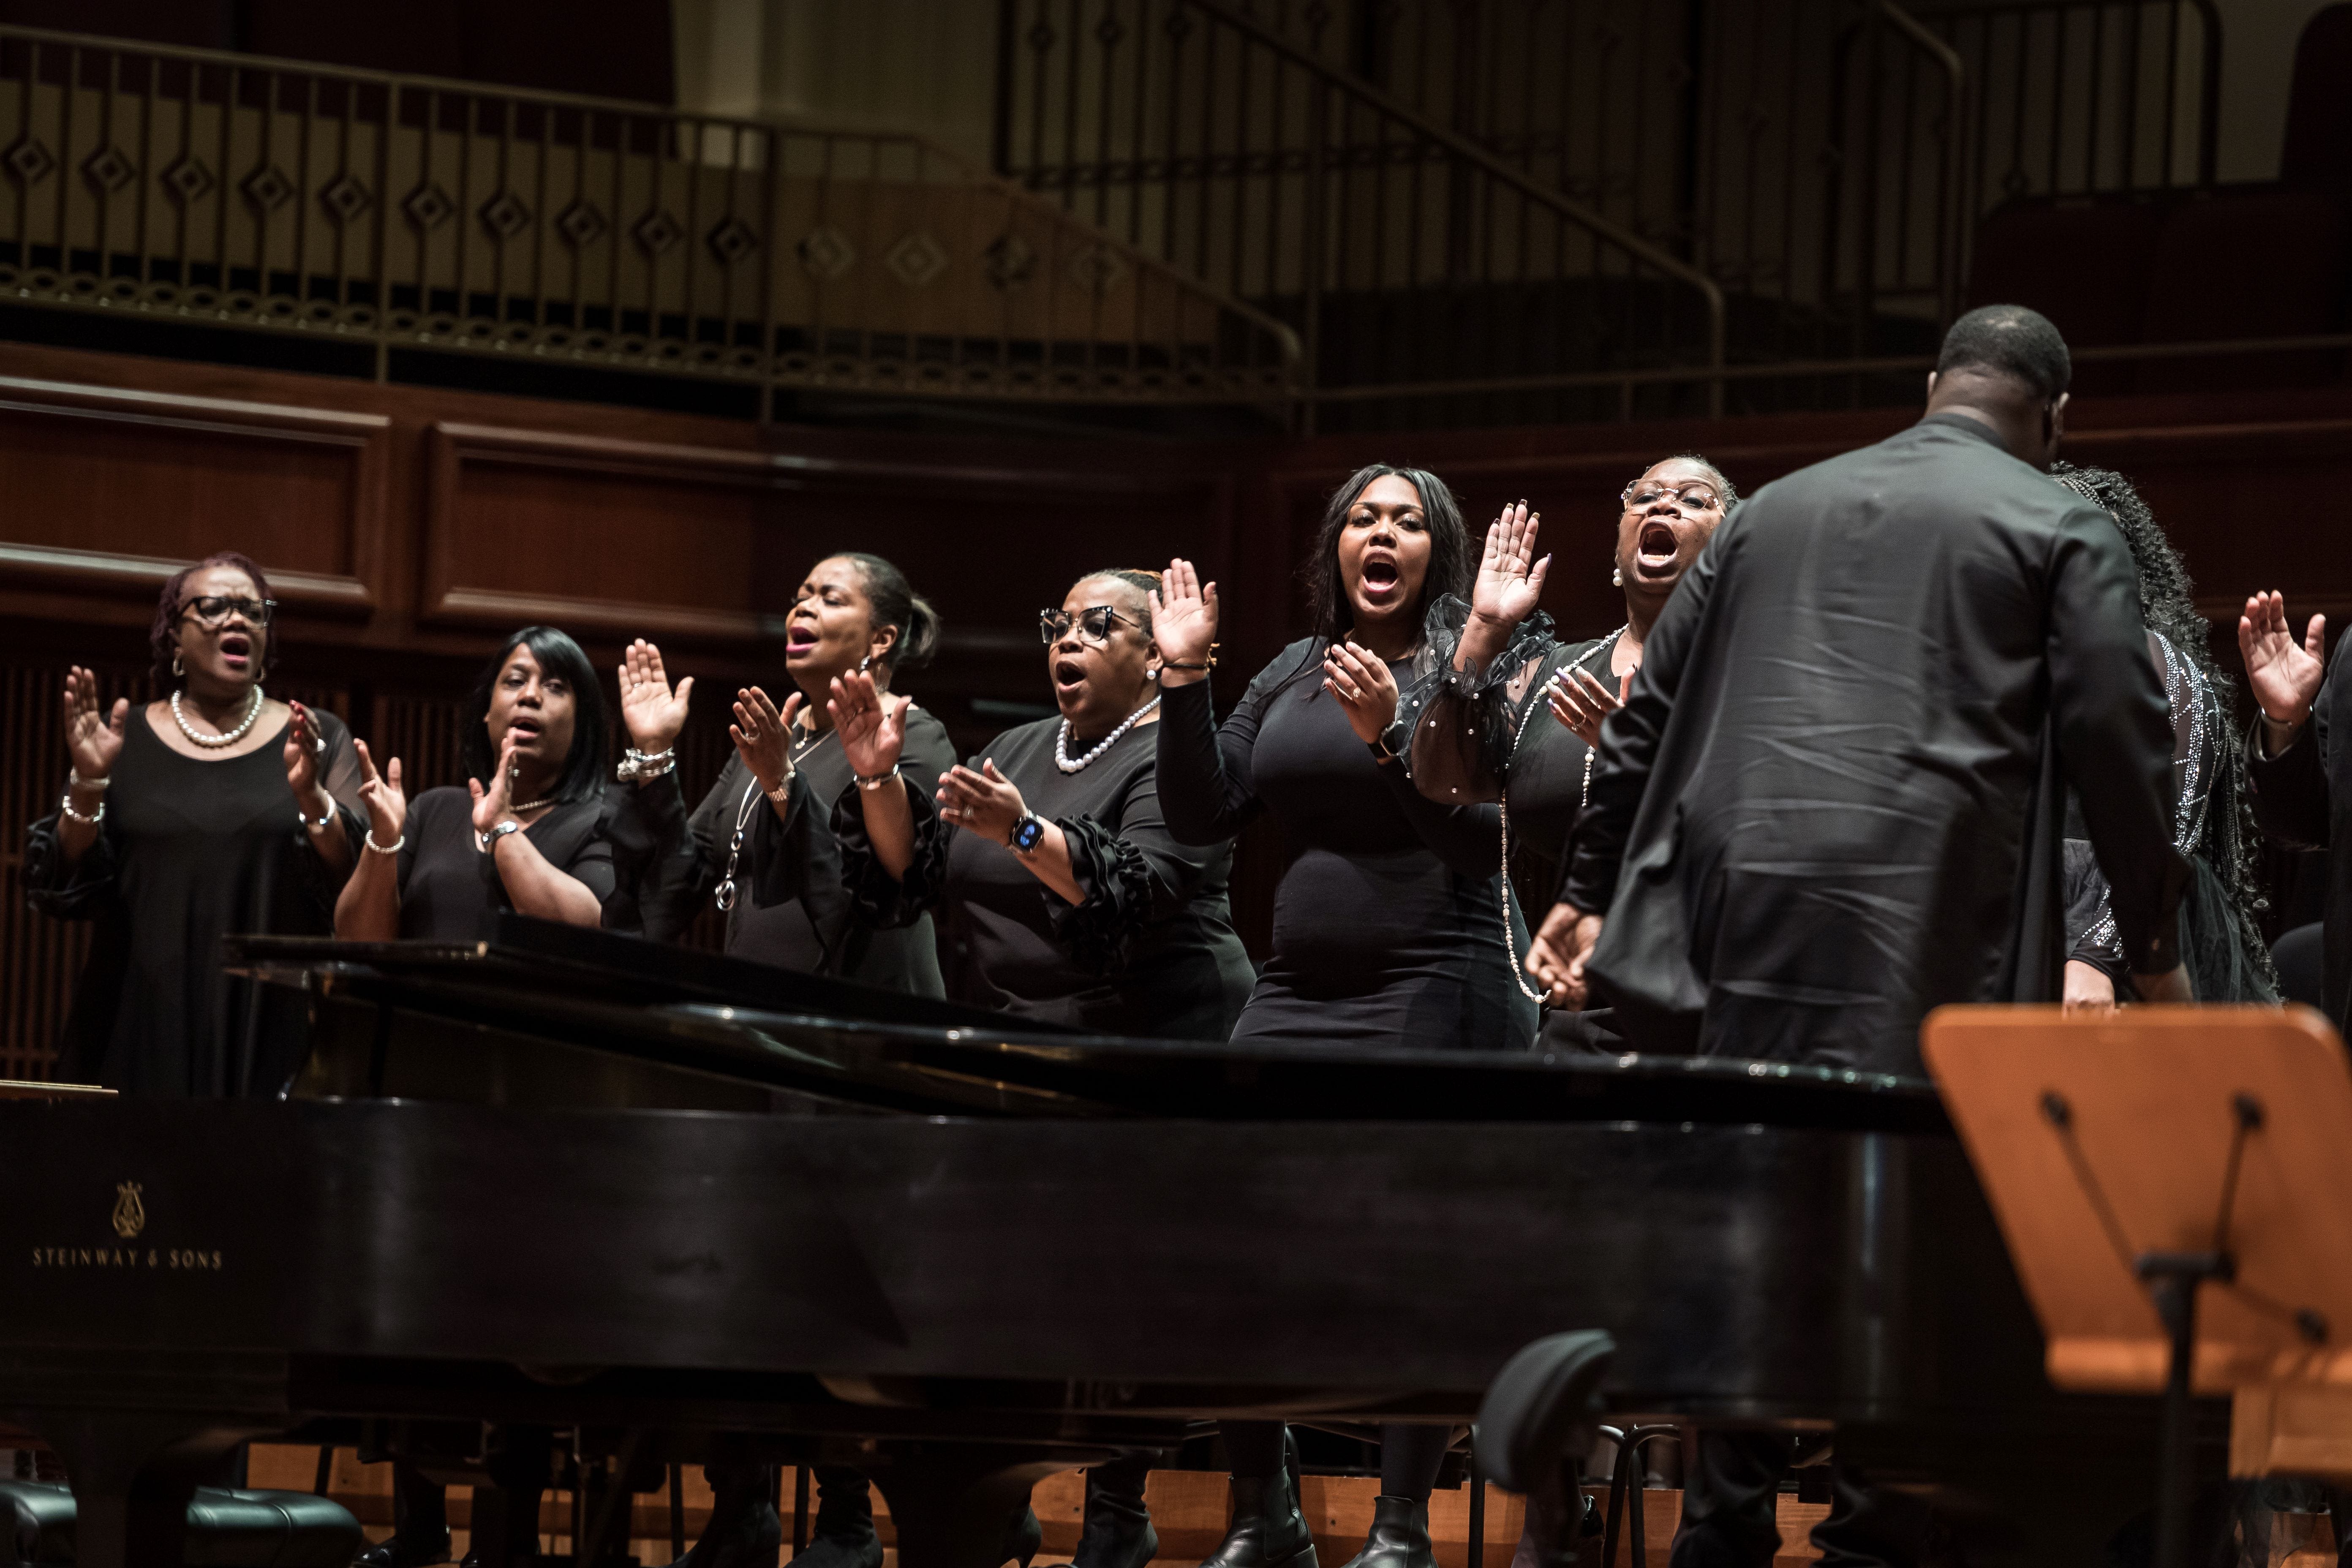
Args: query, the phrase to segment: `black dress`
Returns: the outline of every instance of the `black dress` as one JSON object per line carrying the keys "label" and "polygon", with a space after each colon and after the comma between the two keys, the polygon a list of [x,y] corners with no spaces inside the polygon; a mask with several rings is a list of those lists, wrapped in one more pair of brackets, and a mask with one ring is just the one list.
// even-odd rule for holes
{"label": "black dress", "polygon": [[[446,786],[424,792],[410,805],[397,865],[402,938],[465,942],[495,940],[499,916],[513,908],[498,871],[495,856],[479,850],[471,822],[472,802],[467,789]],[[583,883],[603,904],[604,928],[628,931],[640,930],[635,890],[644,885],[652,847],[614,786],[607,786],[595,797],[557,805],[522,830],[547,862]]]}
{"label": "black dress", "polygon": [[2111,883],[2124,949],[2143,973],[2177,963],[2175,910],[2188,868],[2171,845],[2171,738],[2161,685],[2149,663],[2131,554],[2109,517],[2008,453],[1989,426],[1941,413],[1885,441],[1774,480],[1718,527],[1653,627],[1626,703],[1604,726],[1589,806],[1577,826],[1566,900],[1609,916],[1587,972],[1638,1047],[1665,1054],[1725,1055],[1917,1075],[1919,1021],[1943,1002],[2056,1001],[2063,959],[2063,841],[2070,783]]}
{"label": "black dress", "polygon": [[[2244,926],[2211,864],[2233,850],[2239,802],[2223,770],[2225,757],[2234,766],[2231,724],[2219,695],[2206,673],[2159,634],[2148,632],[2149,656],[2164,679],[2173,730],[2173,845],[2190,862],[2192,873],[2182,905],[2182,952],[2198,1001],[2276,1004],[2279,991],[2258,932]],[[2068,957],[2100,970],[2114,982],[2119,997],[2134,994],[2105,877],[2088,840],[2070,835],[2065,844]]]}
{"label": "black dress", "polygon": [[[162,741],[141,709],[129,719],[97,839],[69,870],[62,864],[56,813],[33,825],[26,838],[26,879],[30,906],[48,915],[99,922],[60,1045],[59,1077],[157,1098],[277,1094],[290,1079],[308,1037],[307,1004],[299,993],[226,976],[218,941],[224,934],[329,935],[339,883],[312,847],[287,784],[283,761],[284,729],[255,751],[216,761],[188,758]],[[333,714],[313,710],[327,750],[320,775],[345,815],[341,826],[356,856],[365,818],[358,814],[358,762],[348,731]]]}
{"label": "black dress", "polygon": [[[731,844],[740,822],[745,829],[744,846],[732,858],[738,896],[726,922],[726,952],[736,956],[924,995],[944,995],[931,920],[925,914],[907,927],[881,930],[857,921],[841,875],[840,851],[832,828],[832,805],[851,784],[852,769],[830,730],[799,748],[790,794],[789,821],[780,822],[740,757],[731,752],[716,784],[688,817],[675,772],[646,785],[620,787],[630,794],[657,847],[652,883],[643,899],[646,936],[658,941],[677,940],[729,875]],[[921,707],[908,708],[901,763],[903,773],[927,798],[956,758],[944,724]]]}
{"label": "black dress", "polygon": [[837,798],[832,814],[846,880],[863,921],[887,930],[934,910],[946,994],[960,1002],[1105,1033],[1194,1040],[1223,1040],[1250,992],[1251,965],[1231,923],[1227,892],[1231,854],[1226,841],[1190,847],[1168,832],[1159,791],[1152,725],[1137,725],[1079,773],[1064,773],[1055,761],[1059,718],[1024,725],[998,736],[970,765],[991,757],[1033,813],[1061,826],[1085,901],[1073,907],[1040,881],[1008,847],[942,822],[930,791],[906,786],[915,826],[915,855],[903,881],[890,879],[874,858],[854,784]]}
{"label": "black dress", "polygon": [[[1263,810],[1279,825],[1290,858],[1277,889],[1271,953],[1234,1037],[1339,1041],[1370,1047],[1524,1049],[1532,1042],[1538,1009],[1515,985],[1504,942],[1526,942],[1507,922],[1499,894],[1500,825],[1494,806],[1444,807],[1419,796],[1402,766],[1379,764],[1321,686],[1322,639],[1294,643],[1260,672],[1222,725],[1216,724],[1206,681],[1170,689],[1164,700],[1158,750],[1168,824],[1180,841],[1206,844],[1232,837]],[[1414,683],[1410,665],[1391,664],[1402,689]]]}
{"label": "black dress", "polygon": [[[1549,616],[1539,612],[1517,627],[1508,644],[1481,670],[1455,671],[1452,666],[1470,606],[1450,594],[1432,607],[1425,633],[1433,668],[1400,703],[1412,723],[1412,778],[1423,796],[1447,805],[1501,802],[1507,812],[1509,886],[1522,923],[1530,930],[1539,926],[1560,893],[1571,830],[1587,796],[1594,753],[1580,738],[1550,717],[1544,692],[1554,679],[1581,667],[1615,690],[1610,658],[1622,632],[1571,645],[1554,640]],[[1597,1007],[1583,1012],[1546,1008],[1541,1034],[1547,1047],[1617,1051],[1625,1047],[1610,1008]]]}

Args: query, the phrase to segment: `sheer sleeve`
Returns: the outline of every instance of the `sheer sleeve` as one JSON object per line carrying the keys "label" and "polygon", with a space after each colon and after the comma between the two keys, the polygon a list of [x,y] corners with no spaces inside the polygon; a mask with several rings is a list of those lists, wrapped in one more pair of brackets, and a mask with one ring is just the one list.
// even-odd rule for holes
{"label": "sheer sleeve", "polygon": [[2070,838],[2063,840],[2063,868],[2066,905],[2065,931],[2068,959],[2091,965],[2109,976],[2123,993],[2130,985],[2129,973],[2109,902],[2107,883],[2100,871],[2094,848],[2087,840]]}
{"label": "sheer sleeve", "polygon": [[1431,607],[1424,636],[1434,662],[1400,700],[1400,710],[1411,720],[1410,768],[1416,789],[1428,799],[1453,806],[1499,800],[1513,734],[1539,686],[1553,640],[1550,617],[1540,612],[1519,625],[1507,647],[1483,668],[1456,669],[1454,665],[1470,607],[1457,596],[1447,594]]}
{"label": "sheer sleeve", "polygon": [[81,857],[69,867],[65,864],[58,832],[61,817],[54,811],[27,828],[23,864],[27,903],[36,911],[58,919],[90,920],[99,918],[113,909],[117,895],[117,854],[110,826],[101,823],[96,837]]}
{"label": "sheer sleeve", "polygon": [[346,841],[350,858],[340,874],[329,866],[308,832],[296,829],[297,854],[295,863],[303,891],[331,921],[335,901],[363,848],[370,824],[359,789],[362,773],[350,728],[333,712],[314,709],[310,710],[325,749],[319,770],[319,780],[335,804],[336,826]]}
{"label": "sheer sleeve", "polygon": [[1178,913],[1193,896],[1207,868],[1223,847],[1188,846],[1170,832],[1155,766],[1139,768],[1127,784],[1108,823],[1088,813],[1055,820],[1066,838],[1074,877],[1087,898],[1074,906],[1042,886],[1051,933],[1082,968],[1098,975],[1114,976],[1123,968],[1138,937],[1154,922]]}
{"label": "sheer sleeve", "polygon": [[832,827],[840,849],[842,879],[858,924],[874,929],[899,929],[910,926],[940,900],[946,883],[949,851],[957,828],[940,819],[932,794],[902,778],[912,817],[914,855],[903,879],[892,879],[876,857],[866,832],[856,784],[846,784],[832,805]]}

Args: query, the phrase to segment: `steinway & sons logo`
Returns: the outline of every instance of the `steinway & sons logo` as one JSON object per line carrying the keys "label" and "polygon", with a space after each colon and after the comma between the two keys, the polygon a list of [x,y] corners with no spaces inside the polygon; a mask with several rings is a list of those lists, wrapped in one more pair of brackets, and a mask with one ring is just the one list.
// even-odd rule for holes
{"label": "steinway & sons logo", "polygon": [[[188,1272],[219,1272],[225,1266],[221,1250],[100,1244],[97,1246],[34,1247],[32,1251],[34,1268],[47,1269],[103,1268],[122,1270],[143,1269]],[[135,1242],[148,1226],[141,1183],[125,1181],[117,1183],[110,1219],[112,1231],[123,1245]]]}

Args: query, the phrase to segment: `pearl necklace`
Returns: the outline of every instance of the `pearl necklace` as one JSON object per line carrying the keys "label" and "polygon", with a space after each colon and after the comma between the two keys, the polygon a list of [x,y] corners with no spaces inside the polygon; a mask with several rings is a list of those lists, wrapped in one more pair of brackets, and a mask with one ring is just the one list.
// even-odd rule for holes
{"label": "pearl necklace", "polygon": [[1147,703],[1129,716],[1100,742],[1082,757],[1074,761],[1067,756],[1066,746],[1072,732],[1072,726],[1066,717],[1062,720],[1056,740],[1055,760],[1059,770],[1066,773],[1075,773],[1083,770],[1105,752],[1135,725],[1159,705],[1160,699],[1156,693]]}
{"label": "pearl necklace", "polygon": [[169,698],[169,707],[175,723],[186,738],[203,748],[219,748],[228,746],[241,739],[255,724],[263,708],[262,693],[257,684],[251,688],[247,710],[242,721],[233,728],[216,734],[205,734],[194,730],[183,715],[183,691],[175,689]]}

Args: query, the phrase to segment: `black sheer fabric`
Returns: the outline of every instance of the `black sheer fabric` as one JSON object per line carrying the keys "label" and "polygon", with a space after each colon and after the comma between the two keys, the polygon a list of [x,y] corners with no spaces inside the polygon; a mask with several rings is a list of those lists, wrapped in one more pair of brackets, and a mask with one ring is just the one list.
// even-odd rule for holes
{"label": "black sheer fabric", "polygon": [[[2277,988],[2257,950],[2258,934],[2245,931],[2212,864],[2217,849],[2227,850],[2237,807],[2225,768],[2236,765],[2227,712],[2205,672],[2159,634],[2147,633],[2150,658],[2165,683],[2172,730],[2173,845],[2193,867],[2182,910],[2182,954],[2200,1001],[2276,1003]],[[2104,876],[2088,840],[2070,836],[2065,844],[2068,956],[2106,973],[2123,996],[2131,994],[2131,982]]]}
{"label": "black sheer fabric", "polygon": [[[726,952],[736,956],[919,994],[944,994],[931,921],[925,916],[904,927],[879,929],[857,920],[843,880],[840,850],[832,827],[832,807],[854,776],[838,742],[829,731],[799,747],[786,818],[781,822],[740,757],[730,753],[717,783],[689,816],[675,772],[641,785],[623,785],[656,847],[643,900],[646,935],[657,941],[676,941],[710,901],[732,868],[738,895],[726,919]],[[956,757],[951,740],[939,718],[918,705],[908,710],[901,772],[927,797]],[[739,825],[744,835],[740,853],[733,847]]]}
{"label": "black sheer fabric", "polygon": [[[1264,811],[1279,825],[1290,858],[1276,893],[1272,952],[1234,1037],[1346,1041],[1373,1047],[1525,1049],[1533,1037],[1537,1007],[1514,984],[1505,941],[1525,946],[1525,931],[1512,930],[1499,897],[1500,821],[1494,805],[1442,806],[1421,796],[1404,767],[1379,764],[1320,685],[1321,641],[1296,642],[1262,670],[1222,724],[1215,721],[1207,682],[1181,687],[1167,693],[1159,739],[1161,785],[1171,831],[1186,843],[1221,842]],[[1411,690],[1433,666],[1427,656],[1391,665],[1401,690]]]}
{"label": "black sheer fabric", "polygon": [[[63,861],[55,812],[28,830],[24,874],[31,908],[58,918],[94,921],[98,925],[59,1046],[58,1077],[157,1098],[277,1094],[290,1078],[308,1036],[307,1005],[299,994],[225,975],[219,939],[226,934],[329,935],[340,882],[312,847],[285,780],[283,729],[257,749],[221,760],[191,758],[165,744],[143,709],[131,713],[96,842],[69,868]],[[348,730],[332,713],[312,710],[326,746],[320,778],[340,806],[341,829],[356,856],[364,829],[357,790],[360,768]]]}
{"label": "black sheer fabric", "polygon": [[1037,879],[1011,849],[943,822],[930,791],[904,785],[915,826],[915,856],[903,879],[892,879],[874,857],[854,784],[833,803],[832,829],[841,847],[842,874],[861,922],[879,930],[903,929],[929,912],[938,924],[940,965],[949,997],[977,1005],[1110,1033],[1171,1038],[1223,1039],[1248,994],[1251,967],[1231,924],[1227,893],[1230,844],[1190,847],[1171,836],[1162,816],[1152,724],[1138,725],[1078,773],[1063,773],[1055,761],[1058,717],[1008,731],[969,762],[975,770],[988,758],[1020,791],[1030,812],[1061,827],[1085,901],[1072,906]]}

